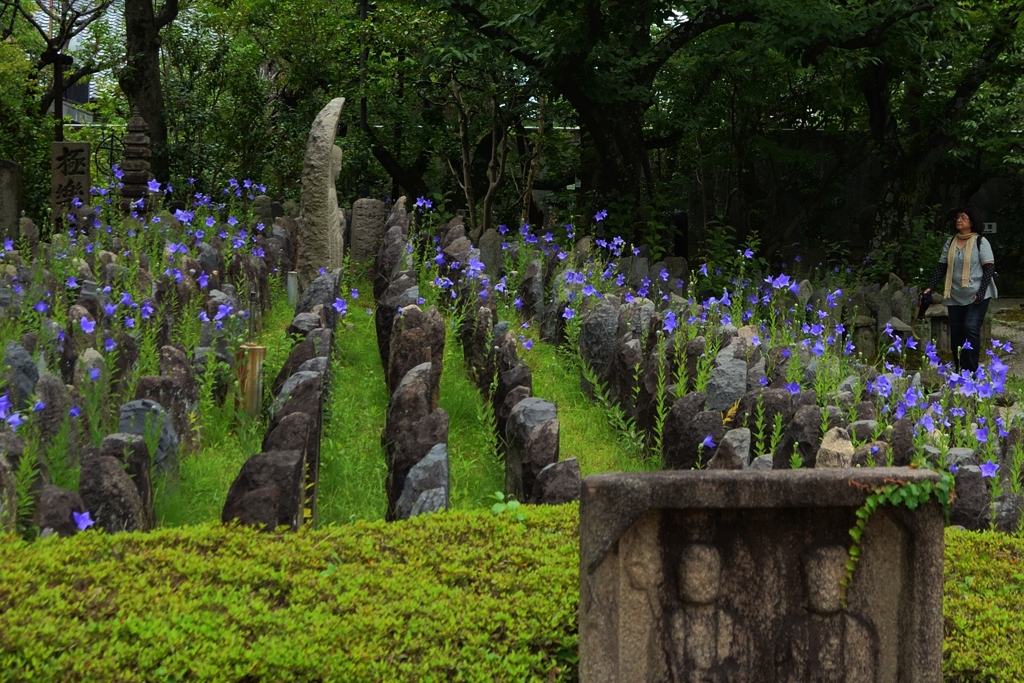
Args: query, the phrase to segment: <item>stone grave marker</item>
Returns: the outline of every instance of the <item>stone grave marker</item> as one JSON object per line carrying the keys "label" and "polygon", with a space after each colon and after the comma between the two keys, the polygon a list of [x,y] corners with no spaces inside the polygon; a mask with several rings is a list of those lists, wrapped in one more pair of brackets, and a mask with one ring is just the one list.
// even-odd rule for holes
{"label": "stone grave marker", "polygon": [[383,201],[369,198],[361,198],[354,202],[352,212],[351,235],[351,258],[354,263],[366,263],[374,260],[380,247],[384,235],[385,219],[385,206]]}
{"label": "stone grave marker", "polygon": [[18,238],[21,206],[21,173],[20,166],[12,161],[0,158],[0,236],[14,239]]}
{"label": "stone grave marker", "polygon": [[77,198],[84,204],[90,204],[89,194],[91,187],[90,162],[90,144],[79,142],[52,142],[51,169],[52,174],[51,193],[51,208],[55,217],[62,217],[73,200]]}
{"label": "stone grave marker", "polygon": [[343,215],[338,205],[335,184],[340,173],[342,157],[340,148],[335,145],[339,117],[345,102],[345,98],[334,98],[322,109],[313,122],[307,141],[303,169],[299,231],[298,269],[299,285],[302,290],[316,279],[322,267],[330,271],[341,267],[343,258],[344,236]]}
{"label": "stone grave marker", "polygon": [[869,519],[861,541],[860,558],[845,596],[841,587],[857,512],[871,489],[896,479],[910,484],[940,480],[934,472],[902,468],[871,468],[863,470],[707,471],[598,474],[583,480],[580,515],[580,680],[584,682],[710,681],[762,683],[817,681],[872,683],[940,683],[942,654],[943,515],[938,503],[930,502],[914,509],[882,505]]}

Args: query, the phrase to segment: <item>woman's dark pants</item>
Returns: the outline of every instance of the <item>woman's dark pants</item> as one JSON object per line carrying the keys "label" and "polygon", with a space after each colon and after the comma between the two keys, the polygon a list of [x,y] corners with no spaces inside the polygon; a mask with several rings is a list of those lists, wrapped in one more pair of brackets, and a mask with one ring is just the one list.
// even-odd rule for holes
{"label": "woman's dark pants", "polygon": [[[981,349],[981,328],[990,302],[986,298],[982,303],[959,306],[948,306],[948,318],[950,330],[951,346],[954,356],[954,365],[958,372],[963,368],[973,373],[978,368]],[[970,349],[963,349],[965,341],[969,342]]]}

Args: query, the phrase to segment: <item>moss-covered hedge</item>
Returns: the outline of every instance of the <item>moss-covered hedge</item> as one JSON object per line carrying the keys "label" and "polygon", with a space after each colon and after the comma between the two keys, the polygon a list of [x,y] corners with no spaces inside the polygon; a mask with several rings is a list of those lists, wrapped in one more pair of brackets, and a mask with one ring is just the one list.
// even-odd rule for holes
{"label": "moss-covered hedge", "polygon": [[[30,545],[8,538],[0,541],[0,681],[481,681],[570,680],[575,677],[578,507],[529,508],[525,523],[487,513],[454,513],[418,518],[398,524],[368,523],[296,534],[262,535],[246,529],[208,525],[143,534],[83,534],[71,539],[47,538]],[[1006,535],[949,531],[947,535],[945,672],[948,681],[1024,681],[1024,566],[1024,540]]]}

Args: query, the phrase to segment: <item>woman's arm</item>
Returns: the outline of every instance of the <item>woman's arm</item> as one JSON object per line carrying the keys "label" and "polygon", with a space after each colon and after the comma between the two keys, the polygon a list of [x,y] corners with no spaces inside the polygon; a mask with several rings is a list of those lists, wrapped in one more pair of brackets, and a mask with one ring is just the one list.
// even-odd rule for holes
{"label": "woman's arm", "polygon": [[986,292],[995,274],[994,257],[989,241],[983,237],[978,238],[978,255],[982,270],[982,276],[978,292],[974,300],[974,304],[979,304],[984,300]]}
{"label": "woman's arm", "polygon": [[932,273],[928,287],[923,292],[924,295],[932,291],[944,276],[947,269],[947,256],[952,239],[951,237],[945,244],[941,253],[940,259]]}
{"label": "woman's arm", "polygon": [[982,276],[981,281],[977,295],[975,297],[974,303],[979,304],[984,300],[986,291],[995,273],[994,261],[990,261],[982,264]]}
{"label": "woman's arm", "polygon": [[933,290],[940,280],[945,274],[947,267],[947,262],[939,262],[934,269],[928,286],[924,291],[925,294]]}

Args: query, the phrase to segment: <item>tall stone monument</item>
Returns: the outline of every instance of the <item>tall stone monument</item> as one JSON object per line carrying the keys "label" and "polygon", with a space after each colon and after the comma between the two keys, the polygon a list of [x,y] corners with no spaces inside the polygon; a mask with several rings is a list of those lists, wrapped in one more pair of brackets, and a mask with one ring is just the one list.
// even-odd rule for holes
{"label": "tall stone monument", "polygon": [[6,238],[17,239],[19,231],[19,221],[21,209],[21,170],[18,164],[10,160],[0,159],[0,238]]}
{"label": "tall stone monument", "polygon": [[134,203],[147,197],[149,193],[148,183],[154,177],[150,171],[150,160],[152,153],[149,147],[148,126],[139,111],[138,107],[134,107],[127,128],[128,133],[125,137],[124,157],[121,167],[124,173],[120,190],[121,199],[119,206],[124,213],[130,212]]}
{"label": "tall stone monument", "polygon": [[330,101],[315,118],[308,137],[302,177],[301,212],[299,219],[298,275],[300,288],[304,288],[318,277],[320,268],[331,270],[342,267],[344,236],[343,215],[338,204],[335,184],[340,173],[342,157],[341,149],[334,144],[340,114],[344,104],[344,98],[337,98]]}
{"label": "tall stone monument", "polygon": [[862,470],[688,471],[594,474],[583,481],[580,515],[580,682],[719,681],[723,683],[942,683],[943,513],[935,502],[908,509],[882,505],[870,518],[861,541],[860,558],[844,596],[842,587],[856,513],[872,489],[897,480],[912,484],[940,480],[936,473],[906,468],[871,468]]}
{"label": "tall stone monument", "polygon": [[52,174],[51,195],[51,208],[55,222],[61,220],[69,207],[76,198],[84,204],[90,204],[91,175],[90,168],[90,144],[86,142],[62,142],[52,142],[51,170]]}
{"label": "tall stone monument", "polygon": [[382,201],[368,198],[362,198],[355,201],[352,208],[351,239],[351,259],[353,263],[366,263],[374,260],[383,239],[385,224],[385,206]]}

